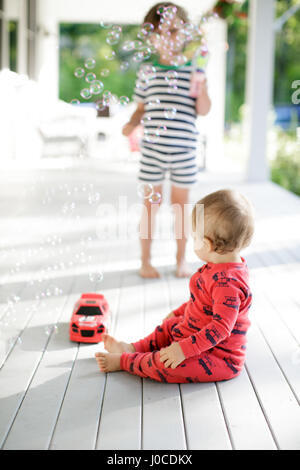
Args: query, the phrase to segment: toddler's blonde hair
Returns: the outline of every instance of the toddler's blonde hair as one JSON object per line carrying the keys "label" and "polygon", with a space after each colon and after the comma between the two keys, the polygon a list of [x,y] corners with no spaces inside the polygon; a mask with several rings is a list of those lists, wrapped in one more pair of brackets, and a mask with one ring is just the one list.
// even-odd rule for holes
{"label": "toddler's blonde hair", "polygon": [[223,254],[239,250],[246,247],[250,244],[254,231],[254,210],[252,205],[248,199],[237,191],[229,189],[224,189],[212,193],[199,200],[195,205],[192,212],[192,225],[193,231],[197,234],[197,208],[199,204],[204,205],[204,236],[210,240],[216,253]]}
{"label": "toddler's blonde hair", "polygon": [[149,23],[153,24],[153,25],[156,30],[160,22],[161,17],[157,12],[158,8],[161,7],[176,7],[176,16],[181,19],[184,23],[188,23],[188,16],[185,10],[181,7],[171,2],[160,2],[151,7],[147,14],[146,14],[144,19],[144,23]]}

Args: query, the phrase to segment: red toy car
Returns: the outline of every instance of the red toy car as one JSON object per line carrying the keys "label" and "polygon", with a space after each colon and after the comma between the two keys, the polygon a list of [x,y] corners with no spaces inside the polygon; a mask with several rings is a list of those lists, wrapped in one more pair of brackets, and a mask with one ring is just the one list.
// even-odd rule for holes
{"label": "red toy car", "polygon": [[102,341],[102,333],[107,332],[110,312],[109,306],[105,298],[102,294],[89,293],[81,294],[81,298],[76,303],[71,318],[69,332],[71,341],[89,343],[97,343]]}

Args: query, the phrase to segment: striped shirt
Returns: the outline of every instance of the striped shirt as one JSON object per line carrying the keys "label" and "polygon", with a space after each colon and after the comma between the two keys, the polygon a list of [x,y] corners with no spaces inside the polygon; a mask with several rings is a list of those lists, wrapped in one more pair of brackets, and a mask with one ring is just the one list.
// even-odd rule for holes
{"label": "striped shirt", "polygon": [[197,138],[198,132],[196,126],[196,115],[195,103],[196,99],[189,96],[191,74],[193,69],[191,65],[176,67],[155,64],[154,65],[146,63],[139,71],[133,97],[135,102],[144,104],[145,110],[142,123],[144,127],[144,137],[142,143],[142,149],[164,153],[171,153],[174,155],[189,152],[195,153],[197,146]]}

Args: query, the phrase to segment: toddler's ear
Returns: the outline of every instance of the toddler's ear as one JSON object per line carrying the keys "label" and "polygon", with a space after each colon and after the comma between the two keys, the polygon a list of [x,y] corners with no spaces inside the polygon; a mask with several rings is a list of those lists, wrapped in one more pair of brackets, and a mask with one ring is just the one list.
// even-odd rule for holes
{"label": "toddler's ear", "polygon": [[213,252],[214,250],[213,242],[212,242],[210,238],[206,237],[204,237],[204,241],[203,239],[205,250],[208,252]]}

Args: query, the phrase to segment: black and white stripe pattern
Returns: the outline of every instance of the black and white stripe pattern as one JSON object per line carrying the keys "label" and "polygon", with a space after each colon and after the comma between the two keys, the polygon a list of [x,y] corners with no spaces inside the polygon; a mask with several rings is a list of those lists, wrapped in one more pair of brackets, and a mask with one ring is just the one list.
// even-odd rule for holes
{"label": "black and white stripe pattern", "polygon": [[175,68],[155,65],[155,70],[146,81],[142,69],[139,73],[134,94],[134,100],[144,104],[145,112],[143,117],[144,135],[141,145],[141,163],[139,176],[140,180],[157,184],[163,181],[166,171],[170,170],[170,178],[173,183],[179,186],[187,187],[196,181],[197,170],[196,159],[197,139],[195,99],[189,96],[192,67],[188,65]]}

